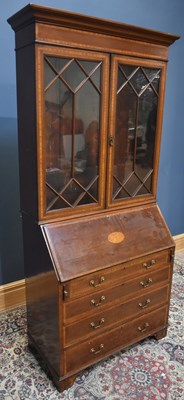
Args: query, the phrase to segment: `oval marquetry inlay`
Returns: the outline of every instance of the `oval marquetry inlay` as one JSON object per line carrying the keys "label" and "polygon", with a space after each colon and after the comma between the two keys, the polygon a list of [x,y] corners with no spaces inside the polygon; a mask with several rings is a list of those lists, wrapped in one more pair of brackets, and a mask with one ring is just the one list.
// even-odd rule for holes
{"label": "oval marquetry inlay", "polygon": [[125,237],[123,233],[121,232],[115,231],[108,235],[108,240],[109,242],[117,244],[117,243],[121,243],[124,239]]}

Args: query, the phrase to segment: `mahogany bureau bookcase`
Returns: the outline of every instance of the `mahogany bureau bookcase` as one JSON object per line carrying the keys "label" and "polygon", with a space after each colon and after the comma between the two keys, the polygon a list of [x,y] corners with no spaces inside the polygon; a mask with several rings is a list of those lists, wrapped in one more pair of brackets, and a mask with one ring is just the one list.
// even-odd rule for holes
{"label": "mahogany bureau bookcase", "polygon": [[156,201],[156,193],[168,49],[178,36],[158,32],[105,20],[34,5],[29,5],[7,20],[16,33],[16,51],[21,206],[22,213],[29,343],[40,353],[48,367],[58,390],[62,391],[71,385],[80,371],[115,352],[152,335],[158,339],[166,336],[174,252],[174,243]]}

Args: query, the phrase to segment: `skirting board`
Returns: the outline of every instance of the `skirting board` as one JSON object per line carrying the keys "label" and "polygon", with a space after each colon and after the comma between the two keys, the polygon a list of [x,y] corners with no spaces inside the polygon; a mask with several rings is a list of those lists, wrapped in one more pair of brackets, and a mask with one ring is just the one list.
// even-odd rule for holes
{"label": "skirting board", "polygon": [[177,250],[175,251],[184,250],[184,234],[179,234],[175,236],[173,236],[173,240],[175,241],[176,249]]}
{"label": "skirting board", "polygon": [[[9,309],[17,307],[25,304],[25,279],[0,286],[0,312],[6,311]],[[176,245],[176,251],[183,250],[184,250],[184,234],[180,234],[173,237],[174,240]]]}
{"label": "skirting board", "polygon": [[0,312],[6,311],[6,310],[17,307],[21,305],[25,304],[25,279],[21,280],[10,283],[0,286]]}

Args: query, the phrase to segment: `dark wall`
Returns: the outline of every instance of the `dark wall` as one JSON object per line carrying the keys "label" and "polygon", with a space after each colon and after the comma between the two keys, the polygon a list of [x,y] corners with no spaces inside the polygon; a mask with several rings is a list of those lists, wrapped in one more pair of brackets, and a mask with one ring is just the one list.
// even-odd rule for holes
{"label": "dark wall", "polygon": [[[181,35],[181,39],[172,46],[169,51],[169,62],[168,67],[162,142],[157,196],[160,207],[173,236],[184,232],[184,180],[183,175],[184,163],[183,159],[184,139],[183,105],[184,101],[184,80],[183,76],[184,54],[184,0],[156,0],[152,1],[142,0],[113,0],[76,0],[47,0],[38,0],[39,4],[118,21],[149,28]],[[13,281],[24,278],[23,263],[21,221],[19,215],[19,193],[17,135],[16,106],[16,79],[14,45],[14,33],[6,22],[7,18],[26,5],[29,1],[21,0],[12,1],[6,0],[1,7],[1,22],[0,26],[1,48],[0,79],[0,160],[1,175],[0,218],[0,285]]]}
{"label": "dark wall", "polygon": [[2,118],[1,116],[0,121],[1,132],[0,145],[0,159],[1,181],[1,195],[0,218],[0,244],[1,266],[1,281],[5,283],[8,282],[20,279],[23,277],[23,266],[22,243],[21,221],[19,214],[19,188],[18,165],[17,125],[17,118]]}

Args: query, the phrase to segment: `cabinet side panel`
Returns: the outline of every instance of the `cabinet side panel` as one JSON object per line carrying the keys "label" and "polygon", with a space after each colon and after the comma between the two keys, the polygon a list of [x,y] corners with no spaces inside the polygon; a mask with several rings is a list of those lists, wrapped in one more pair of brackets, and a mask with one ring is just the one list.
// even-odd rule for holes
{"label": "cabinet side panel", "polygon": [[20,188],[21,198],[21,209],[27,213],[29,213],[37,219],[37,162],[36,139],[36,128],[35,85],[35,49],[33,45],[17,50],[16,57],[17,79],[17,92],[18,114],[19,153]]}
{"label": "cabinet side panel", "polygon": [[40,227],[33,222],[27,217],[23,216],[24,255],[25,261],[26,291],[27,312],[28,328],[28,336],[30,343],[34,345],[45,360],[52,374],[60,377],[60,362],[59,358],[60,350],[60,345],[58,321],[59,305],[58,295],[59,289],[59,285],[52,264]]}

